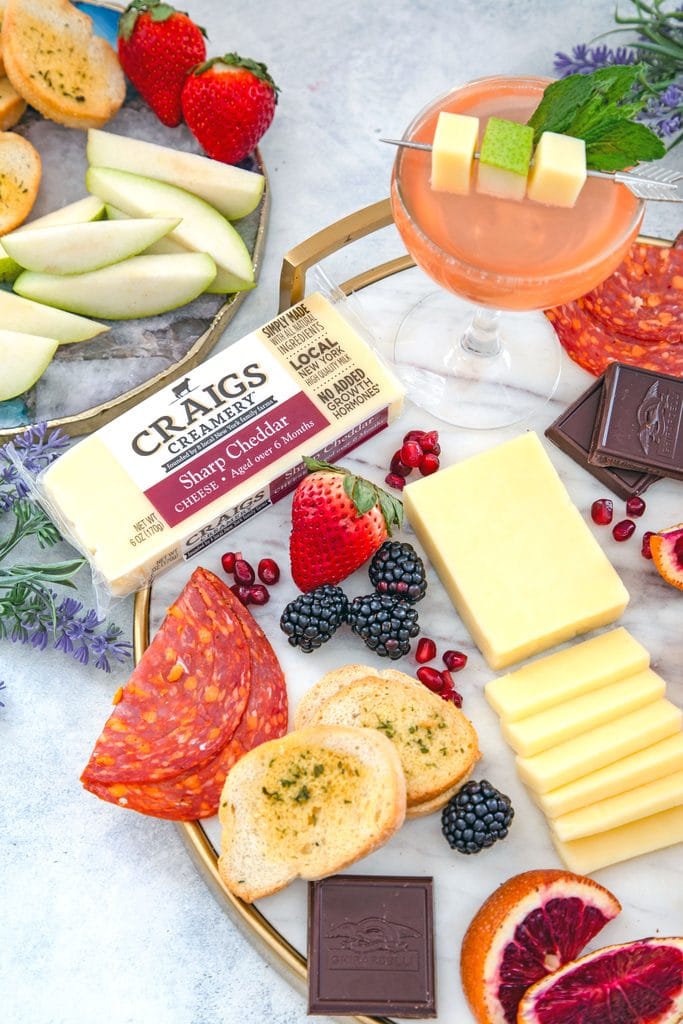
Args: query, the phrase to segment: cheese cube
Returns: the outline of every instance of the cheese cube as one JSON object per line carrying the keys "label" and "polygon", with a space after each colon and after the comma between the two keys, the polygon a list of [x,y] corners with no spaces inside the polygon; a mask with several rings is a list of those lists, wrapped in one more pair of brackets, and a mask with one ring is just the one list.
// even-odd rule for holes
{"label": "cheese cube", "polygon": [[625,628],[619,627],[547,656],[538,659],[509,674],[490,681],[485,688],[485,695],[489,703],[503,720],[513,721],[540,713],[546,709],[645,670],[650,662],[650,654]]}
{"label": "cheese cube", "polygon": [[433,190],[464,194],[470,191],[474,165],[474,156],[479,132],[479,118],[470,116],[442,111],[439,115],[432,145],[431,186]]}
{"label": "cheese cube", "polygon": [[[531,756],[613,719],[615,714],[622,715],[651,703],[663,697],[665,692],[665,681],[652,670],[648,669],[643,672],[575,698],[569,701],[515,722],[503,722],[501,728],[503,735],[512,748],[522,756]],[[552,686],[552,677],[548,677],[548,684]]]}
{"label": "cheese cube", "polygon": [[606,831],[661,811],[683,805],[683,771],[679,771],[625,792],[575,810],[550,821],[551,828],[557,837],[564,842]]}
{"label": "cheese cube", "polygon": [[492,668],[501,668],[619,618],[628,601],[627,591],[568,494],[535,432],[530,432],[409,485],[403,490],[405,513],[463,621]]}
{"label": "cheese cube", "polygon": [[587,175],[586,168],[585,140],[552,132],[544,132],[535,150],[533,163],[527,185],[527,198],[543,204],[565,207],[573,207],[585,183]]}
{"label": "cheese cube", "polygon": [[679,732],[643,749],[546,793],[532,795],[547,816],[554,818],[593,803],[633,789],[675,772],[683,770],[683,733]]}
{"label": "cheese cube", "polygon": [[527,186],[527,176],[531,159],[533,140],[533,130],[530,126],[495,117],[489,117],[482,141],[477,179],[477,191],[519,201],[524,198]]}
{"label": "cheese cube", "polygon": [[528,758],[517,757],[516,761],[519,774],[523,782],[537,792],[544,793],[625,757],[681,730],[682,711],[666,700],[662,699],[582,734]]}
{"label": "cheese cube", "polygon": [[568,869],[579,874],[589,874],[596,870],[643,854],[652,852],[683,841],[683,806],[679,806],[597,834],[565,843],[553,835],[553,842],[560,857]]}

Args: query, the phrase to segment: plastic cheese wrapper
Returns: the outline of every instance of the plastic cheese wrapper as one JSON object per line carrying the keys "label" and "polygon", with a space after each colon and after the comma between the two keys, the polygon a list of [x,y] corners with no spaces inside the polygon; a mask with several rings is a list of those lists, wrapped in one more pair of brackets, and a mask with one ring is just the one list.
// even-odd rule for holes
{"label": "plastic cheese wrapper", "polygon": [[314,293],[134,407],[68,450],[32,482],[33,492],[63,534],[90,561],[99,609],[105,608],[111,598],[135,592],[177,563],[201,553],[208,546],[292,491],[306,472],[302,455],[333,462],[385,427],[402,409],[404,390],[372,348],[323,294]]}

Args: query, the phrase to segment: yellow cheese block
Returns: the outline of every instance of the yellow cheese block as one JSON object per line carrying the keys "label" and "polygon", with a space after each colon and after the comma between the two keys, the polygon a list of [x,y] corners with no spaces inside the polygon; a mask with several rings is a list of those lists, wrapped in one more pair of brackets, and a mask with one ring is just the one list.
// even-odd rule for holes
{"label": "yellow cheese block", "polygon": [[614,719],[615,715],[623,715],[664,697],[666,682],[649,668],[642,672],[522,719],[512,722],[502,722],[501,729],[503,736],[517,753],[525,757],[531,756]]}
{"label": "yellow cheese block", "polygon": [[628,676],[641,672],[649,666],[650,656],[644,647],[622,626],[534,661],[511,673],[490,681],[485,688],[485,696],[490,704],[503,720],[514,721],[532,715]]}
{"label": "yellow cheese block", "polygon": [[566,490],[536,434],[531,431],[405,487],[403,495],[406,514],[463,621],[491,667],[502,668],[618,618],[628,603],[627,591]]}
{"label": "yellow cheese block", "polygon": [[625,792],[568,813],[550,821],[551,829],[561,841],[569,841],[603,832],[668,809],[683,805],[683,771],[679,771]]}
{"label": "yellow cheese block", "polygon": [[586,163],[585,140],[553,132],[544,132],[535,150],[533,161],[527,184],[527,194],[528,198],[541,203],[564,207],[573,207],[586,181]]}
{"label": "yellow cheese block", "polygon": [[683,770],[683,732],[679,732],[626,757],[564,785],[543,794],[533,794],[536,801],[548,817],[555,818],[594,803],[636,788],[673,773]]}
{"label": "yellow cheese block", "polygon": [[677,732],[681,729],[682,711],[667,700],[662,699],[566,741],[531,757],[525,758],[517,756],[516,761],[519,774],[523,782],[535,791],[543,793],[570,782]]}
{"label": "yellow cheese block", "polygon": [[601,868],[670,846],[683,840],[683,806],[679,806],[604,832],[565,843],[553,836],[553,842],[560,857],[568,869],[578,874],[589,874]]}
{"label": "yellow cheese block", "polygon": [[433,190],[464,194],[470,192],[474,163],[474,155],[478,138],[479,119],[472,116],[441,111],[439,115],[432,145],[431,186]]}

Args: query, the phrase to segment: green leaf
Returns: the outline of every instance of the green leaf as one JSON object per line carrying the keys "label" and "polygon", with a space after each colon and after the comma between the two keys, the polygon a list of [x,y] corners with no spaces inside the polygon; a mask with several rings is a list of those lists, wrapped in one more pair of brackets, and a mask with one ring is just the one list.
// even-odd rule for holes
{"label": "green leaf", "polygon": [[344,477],[343,486],[346,494],[354,504],[357,510],[359,516],[368,512],[377,504],[378,496],[377,488],[373,484],[361,477],[350,475]]}
{"label": "green leaf", "polygon": [[392,537],[392,528],[395,526],[400,528],[403,521],[403,503],[380,488],[379,493],[379,503],[386,524],[388,535]]}
{"label": "green leaf", "polygon": [[555,82],[545,89],[541,102],[527,122],[534,130],[534,146],[538,143],[541,134],[545,131],[564,133],[575,114],[577,107],[588,99],[591,94],[590,76],[575,74]]}
{"label": "green leaf", "polygon": [[625,121],[611,123],[599,137],[586,144],[587,167],[590,169],[611,172],[642,162],[660,159],[665,155],[666,149],[663,143],[654,132],[641,123]]}
{"label": "green leaf", "polygon": [[346,468],[333,465],[325,461],[305,456],[301,457],[305,465],[309,472],[314,472],[322,470],[344,474],[348,474],[349,472]]}

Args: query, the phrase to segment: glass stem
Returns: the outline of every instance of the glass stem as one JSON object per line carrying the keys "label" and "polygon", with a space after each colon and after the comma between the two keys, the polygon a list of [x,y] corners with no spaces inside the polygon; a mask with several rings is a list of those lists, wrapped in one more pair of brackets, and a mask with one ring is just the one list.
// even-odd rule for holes
{"label": "glass stem", "polygon": [[464,333],[461,340],[461,344],[464,350],[473,355],[484,357],[492,357],[499,354],[502,347],[498,331],[499,319],[499,311],[480,307],[475,312],[471,324]]}

